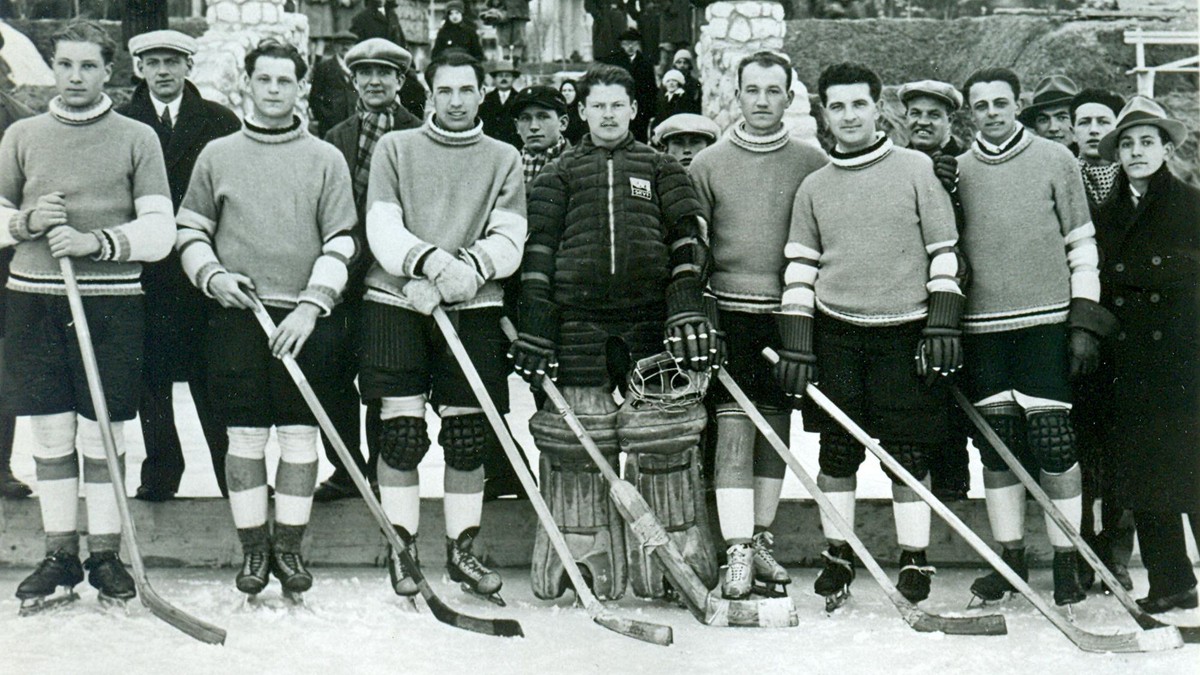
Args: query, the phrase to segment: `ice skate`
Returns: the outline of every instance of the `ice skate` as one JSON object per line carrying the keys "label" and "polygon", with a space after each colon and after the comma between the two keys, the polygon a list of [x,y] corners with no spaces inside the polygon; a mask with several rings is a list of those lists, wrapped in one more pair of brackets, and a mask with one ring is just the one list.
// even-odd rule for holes
{"label": "ice skate", "polygon": [[1074,550],[1055,552],[1053,562],[1054,599],[1057,606],[1072,605],[1086,599],[1086,594],[1080,585],[1078,577],[1078,553]]}
{"label": "ice skate", "polygon": [[460,583],[461,588],[466,592],[503,607],[507,605],[499,593],[503,583],[499,574],[485,567],[472,551],[474,536],[478,532],[478,528],[470,528],[461,534],[457,540],[446,538],[447,558],[446,569],[451,580]]}
{"label": "ice skate", "polygon": [[755,556],[753,546],[749,543],[737,543],[730,546],[727,550],[727,564],[722,581],[722,594],[725,599],[732,600],[742,600],[748,598],[751,592],[754,562]]}
{"label": "ice skate", "polygon": [[[972,584],[970,589],[975,598],[985,603],[990,602],[996,602],[1002,600],[1007,593],[1015,592],[1015,588],[997,571],[993,571],[982,577],[977,578]],[[1001,556],[1003,562],[1010,566],[1022,580],[1028,580],[1028,569],[1025,556],[1025,548],[1019,549],[1003,549]]]}
{"label": "ice skate", "polygon": [[19,616],[27,616],[45,611],[54,607],[70,603],[78,599],[78,595],[74,590],[74,586],[83,581],[84,575],[78,556],[60,550],[49,554],[29,576],[19,584],[15,595],[21,600]]}
{"label": "ice skate", "polygon": [[[1122,588],[1127,592],[1132,591],[1134,587],[1132,579],[1127,565],[1115,562],[1109,562],[1107,566]],[[1108,587],[1107,583],[1102,583],[1101,588],[1105,595],[1113,594],[1113,590]]]}
{"label": "ice skate", "polygon": [[825,567],[814,582],[814,589],[816,593],[825,597],[826,603],[825,610],[830,613],[844,604],[850,595],[850,586],[856,575],[854,554],[849,544],[831,544],[828,550],[822,553],[825,560]]}
{"label": "ice skate", "polygon": [[237,575],[235,583],[238,590],[252,596],[257,595],[268,585],[270,572],[269,555],[266,551],[252,551],[244,553],[243,565]]}
{"label": "ice skate", "polygon": [[272,574],[281,582],[284,598],[293,604],[303,604],[301,594],[311,588],[313,582],[313,578],[304,565],[299,553],[288,551],[272,551],[270,567]]}
{"label": "ice skate", "polygon": [[99,590],[99,598],[102,604],[124,607],[126,601],[136,596],[136,585],[115,551],[93,552],[83,566],[88,570],[88,583]]}
{"label": "ice skate", "polygon": [[752,541],[753,554],[753,567],[754,593],[766,597],[787,597],[786,587],[791,581],[791,577],[784,567],[777,562],[773,555],[773,535],[768,531],[762,531],[755,534]]}
{"label": "ice skate", "polygon": [[[388,552],[388,568],[391,585],[394,593],[406,601],[406,606],[413,611],[417,611],[415,597],[419,591],[416,581],[406,573],[398,551],[389,545]],[[396,526],[396,531],[415,564],[419,566],[419,555],[415,536],[411,535],[403,528]]]}
{"label": "ice skate", "polygon": [[915,604],[925,600],[930,595],[931,578],[936,572],[935,568],[927,563],[925,551],[905,551],[901,552],[899,564],[901,568],[896,586],[899,591],[906,599]]}

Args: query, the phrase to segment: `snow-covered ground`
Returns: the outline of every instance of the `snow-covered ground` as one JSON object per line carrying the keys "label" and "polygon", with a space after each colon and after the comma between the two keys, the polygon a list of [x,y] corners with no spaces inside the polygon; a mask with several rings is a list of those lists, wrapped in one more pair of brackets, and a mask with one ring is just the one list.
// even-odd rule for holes
{"label": "snow-covered ground", "polygon": [[[507,609],[465,596],[441,578],[440,570],[428,569],[436,590],[461,612],[520,620],[526,635],[522,640],[477,635],[438,624],[422,603],[420,613],[407,613],[389,589],[382,568],[317,568],[315,586],[306,596],[306,608],[249,608],[232,584],[233,571],[151,569],[151,579],[159,593],[188,612],[227,629],[229,638],[223,647],[203,645],[164,624],[135,602],[127,610],[101,609],[87,583],[79,585],[82,601],[38,616],[17,618],[18,602],[6,593],[0,597],[0,673],[174,674],[247,673],[470,673],[477,675],[576,673],[660,673],[764,675],[768,673],[999,674],[1146,675],[1200,673],[1200,645],[1151,654],[1091,654],[1080,651],[1023,599],[1009,600],[991,609],[1007,616],[1008,636],[968,637],[916,633],[905,624],[870,577],[860,575],[849,603],[830,617],[824,614],[821,599],[810,592],[815,570],[794,570],[793,594],[801,625],[781,629],[711,628],[699,624],[683,609],[628,597],[610,605],[621,615],[674,626],[675,645],[666,648],[640,643],[590,623],[587,613],[564,598],[551,604],[532,597],[526,569],[504,569]],[[1076,610],[1076,622],[1085,629],[1102,633],[1135,630],[1135,626],[1112,597],[1092,596]],[[930,612],[963,612],[974,570],[943,570],[936,576],[933,597],[922,606]],[[12,588],[26,572],[0,569],[0,588]],[[1032,575],[1034,588],[1049,591],[1049,570],[1038,570]],[[1200,623],[1200,611],[1167,616],[1177,623]],[[262,597],[278,598],[275,582]],[[1136,571],[1139,590],[1145,588],[1144,573]]]}

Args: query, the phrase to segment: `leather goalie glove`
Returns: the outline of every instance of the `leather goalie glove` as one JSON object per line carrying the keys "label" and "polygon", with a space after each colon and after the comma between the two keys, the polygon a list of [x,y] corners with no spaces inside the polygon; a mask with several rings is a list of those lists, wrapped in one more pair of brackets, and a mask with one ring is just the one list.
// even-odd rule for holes
{"label": "leather goalie glove", "polygon": [[933,157],[934,169],[935,174],[948,194],[956,194],[958,186],[959,176],[957,159],[952,155],[942,153],[938,153]]}
{"label": "leather goalie glove", "polygon": [[804,396],[809,382],[816,383],[816,358],[813,352],[813,318],[808,316],[785,314],[778,314],[775,319],[781,342],[781,347],[778,351],[779,359],[772,367],[772,373],[782,390],[792,403],[793,407],[798,408]]}
{"label": "leather goalie glove", "polygon": [[917,348],[916,358],[916,368],[918,376],[925,378],[926,384],[931,385],[939,376],[951,376],[963,366],[962,332],[959,327],[960,320],[966,298],[960,294],[943,291],[936,291],[930,294],[929,305],[929,316]]}
{"label": "leather goalie glove", "polygon": [[519,308],[520,329],[516,340],[512,343],[507,356],[512,360],[514,371],[527,382],[539,388],[543,378],[548,377],[553,381],[557,376],[557,345],[560,325],[557,306],[548,300],[536,299],[522,299]]}
{"label": "leather goalie glove", "polygon": [[475,296],[482,284],[482,280],[470,264],[440,249],[435,249],[423,261],[421,270],[425,277],[434,283],[443,300],[448,304],[455,304],[469,300]]}
{"label": "leather goalie glove", "polygon": [[1092,374],[1098,368],[1100,359],[1100,339],[1107,337],[1116,332],[1119,322],[1113,314],[1096,302],[1083,298],[1072,298],[1070,305],[1068,323],[1069,330],[1070,376],[1075,378]]}
{"label": "leather goalie glove", "polygon": [[699,279],[692,277],[686,277],[669,283],[667,291],[667,305],[668,315],[664,345],[674,360],[683,367],[693,371],[702,372],[711,368],[715,363],[714,359],[718,352],[718,335],[706,314]]}

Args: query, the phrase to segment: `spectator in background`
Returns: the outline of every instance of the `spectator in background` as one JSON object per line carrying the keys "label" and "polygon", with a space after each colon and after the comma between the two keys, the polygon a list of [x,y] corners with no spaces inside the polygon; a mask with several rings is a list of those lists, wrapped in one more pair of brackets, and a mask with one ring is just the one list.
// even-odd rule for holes
{"label": "spectator in background", "polygon": [[365,0],[364,9],[354,16],[351,22],[350,31],[357,35],[359,40],[365,40],[373,38],[382,38],[407,49],[407,41],[395,10],[397,6],[395,0]]}
{"label": "spectator in background", "polygon": [[622,68],[632,76],[635,84],[635,93],[634,100],[637,105],[636,117],[631,121],[630,130],[636,140],[644,143],[648,141],[648,132],[651,119],[654,115],[658,87],[653,62],[642,52],[641,34],[635,27],[624,31],[619,37],[619,48],[596,60]]}
{"label": "spectator in background", "polygon": [[620,48],[620,37],[626,29],[627,21],[624,0],[584,0],[585,11],[592,17],[592,39],[593,59],[598,60]]}
{"label": "spectator in background", "polygon": [[445,52],[452,49],[463,51],[479,61],[484,61],[484,55],[480,40],[473,24],[465,21],[464,6],[462,0],[451,0],[446,5],[446,14],[445,19],[437,34],[430,58],[437,60]]}
{"label": "spectator in background", "polygon": [[344,30],[326,37],[326,46],[333,54],[321,60],[314,66],[311,76],[311,90],[309,101],[311,118],[317,122],[319,135],[324,135],[340,122],[353,115],[357,99],[350,73],[345,61],[346,52],[359,40],[359,36],[352,31]]}
{"label": "spectator in background", "polygon": [[525,61],[525,35],[526,25],[530,20],[530,0],[487,0],[487,7],[502,10],[503,19],[495,24],[497,41],[501,51],[501,58],[506,56],[517,65]]}
{"label": "spectator in background", "polygon": [[672,67],[682,73],[685,78],[684,90],[688,108],[684,111],[696,114],[702,114],[702,86],[697,76],[693,57],[689,49],[680,49],[673,54]]}
{"label": "spectator in background", "polygon": [[676,69],[669,69],[662,78],[662,90],[658,95],[653,124],[659,122],[679,113],[692,112],[686,109],[686,103],[684,87],[686,81],[684,75]]}
{"label": "spectator in background", "polygon": [[478,115],[483,124],[484,135],[508,143],[519,150],[523,146],[515,125],[512,107],[515,95],[513,84],[516,78],[520,76],[520,72],[511,62],[501,61],[492,65],[489,73],[492,78],[494,88],[485,95],[479,109]]}
{"label": "spectator in background", "polygon": [[654,131],[654,144],[665,149],[666,154],[676,158],[685,168],[689,168],[695,155],[716,142],[721,131],[715,122],[703,116],[689,113],[681,113],[669,117],[657,125]]}
{"label": "spectator in background", "polygon": [[1070,78],[1063,75],[1051,75],[1041,80],[1035,89],[1032,102],[1022,109],[1018,118],[1021,123],[1032,130],[1039,136],[1060,143],[1075,151],[1071,120],[1071,101],[1079,92],[1079,88]]}
{"label": "spectator in background", "polygon": [[587,124],[581,115],[577,99],[577,85],[575,80],[569,79],[563,81],[560,85],[560,92],[563,96],[567,106],[568,125],[564,135],[571,145],[577,145],[582,137],[588,132]]}
{"label": "spectator in background", "polygon": [[1109,196],[1120,172],[1120,165],[1101,156],[1099,152],[1099,144],[1102,138],[1114,128],[1117,115],[1124,105],[1124,101],[1118,94],[1100,89],[1087,89],[1082,91],[1071,100],[1069,107],[1073,138],[1078,148],[1078,157],[1084,183],[1088,193],[1089,204],[1094,212]]}

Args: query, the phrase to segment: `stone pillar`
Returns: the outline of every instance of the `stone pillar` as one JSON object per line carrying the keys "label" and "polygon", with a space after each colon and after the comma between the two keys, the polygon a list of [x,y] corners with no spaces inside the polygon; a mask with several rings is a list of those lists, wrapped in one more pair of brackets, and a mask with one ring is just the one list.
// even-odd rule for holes
{"label": "stone pillar", "polygon": [[[706,6],[706,24],[702,27],[697,49],[699,75],[703,85],[704,113],[724,130],[741,119],[740,110],[736,104],[736,67],[741,59],[758,51],[770,50],[782,53],[785,28],[783,7],[778,2],[762,0],[720,0]],[[816,126],[810,115],[807,91],[802,83],[793,79],[793,90],[796,94],[795,101],[784,118],[793,135],[805,139],[814,139]]]}
{"label": "stone pillar", "polygon": [[[224,104],[243,117],[251,111],[251,104],[242,85],[243,64],[246,53],[252,50],[263,38],[274,37],[294,45],[306,56],[308,52],[308,19],[304,14],[283,12],[284,0],[212,0],[208,5],[206,16],[209,28],[199,40],[199,51],[194,57],[194,66],[191,78],[204,98]],[[307,120],[307,102],[303,99],[297,103],[297,111]]]}

